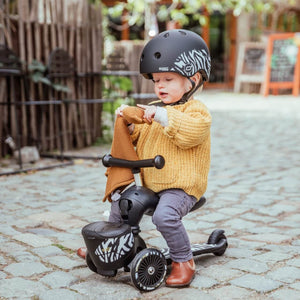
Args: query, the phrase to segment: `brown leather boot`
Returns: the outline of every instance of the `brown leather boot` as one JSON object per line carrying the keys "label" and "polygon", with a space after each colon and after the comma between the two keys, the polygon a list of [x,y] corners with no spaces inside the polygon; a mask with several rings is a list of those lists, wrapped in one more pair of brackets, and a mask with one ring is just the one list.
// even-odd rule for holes
{"label": "brown leather boot", "polygon": [[87,248],[86,247],[82,247],[77,250],[77,255],[82,258],[85,259],[86,257]]}
{"label": "brown leather boot", "polygon": [[190,285],[194,277],[195,273],[195,264],[193,259],[190,260],[186,262],[179,262],[181,263],[176,262],[172,262],[172,268],[170,276],[167,278],[166,282],[166,286],[171,287],[184,287]]}

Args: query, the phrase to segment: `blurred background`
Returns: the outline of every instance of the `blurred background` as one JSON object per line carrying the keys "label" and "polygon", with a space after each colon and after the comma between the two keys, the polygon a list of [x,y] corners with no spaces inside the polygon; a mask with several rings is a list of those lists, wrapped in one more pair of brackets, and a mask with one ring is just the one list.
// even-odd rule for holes
{"label": "blurred background", "polygon": [[63,158],[65,151],[110,142],[114,118],[113,111],[121,103],[146,103],[154,98],[152,83],[139,76],[139,57],[145,43],[159,33],[167,29],[182,28],[191,30],[201,35],[209,47],[212,59],[212,68],[210,81],[205,84],[205,89],[219,89],[231,91],[235,93],[288,94],[296,96],[299,92],[300,0],[210,1],[206,0],[178,1],[134,0],[123,1],[105,0],[0,0],[0,158],[12,157],[17,160],[21,169],[24,162],[33,162],[41,156],[53,157],[58,154]]}

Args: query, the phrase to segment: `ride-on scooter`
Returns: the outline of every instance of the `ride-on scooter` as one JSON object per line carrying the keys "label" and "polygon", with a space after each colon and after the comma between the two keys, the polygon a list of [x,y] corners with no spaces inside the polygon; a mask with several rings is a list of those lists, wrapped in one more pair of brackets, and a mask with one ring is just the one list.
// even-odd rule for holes
{"label": "ride-on scooter", "polygon": [[[131,273],[131,279],[135,287],[142,291],[151,291],[159,287],[164,280],[167,270],[167,266],[171,261],[168,249],[163,249],[147,248],[146,244],[139,234],[141,232],[139,224],[144,214],[152,216],[159,199],[158,195],[151,190],[142,186],[139,175],[141,168],[152,167],[159,169],[163,168],[165,161],[163,157],[159,155],[152,159],[132,161],[115,158],[108,154],[102,158],[102,162],[105,167],[112,167],[114,166],[128,168],[132,170],[136,184],[122,192],[119,203],[123,224],[117,224],[104,221],[99,221],[86,225],[82,230],[82,234],[87,248],[86,261],[88,267],[94,272],[104,276],[112,277],[116,275],[118,269],[122,268]],[[208,253],[212,253],[217,256],[223,255],[228,245],[224,230],[216,229],[211,234],[208,239],[207,243],[190,245],[194,256]],[[191,210],[191,212],[201,207],[206,201],[205,197],[201,197]]]}

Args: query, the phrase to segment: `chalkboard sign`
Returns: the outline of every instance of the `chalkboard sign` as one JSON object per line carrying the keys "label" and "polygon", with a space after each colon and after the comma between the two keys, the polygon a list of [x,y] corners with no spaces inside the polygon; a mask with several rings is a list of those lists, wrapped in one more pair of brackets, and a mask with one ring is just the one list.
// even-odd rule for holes
{"label": "chalkboard sign", "polygon": [[290,38],[286,39],[282,39],[274,40],[273,45],[272,55],[271,62],[271,82],[293,82],[294,78],[295,68],[298,50],[298,48],[294,42],[294,38]]}
{"label": "chalkboard sign", "polygon": [[255,48],[255,46],[245,48],[244,61],[243,69],[242,73],[245,74],[260,74],[264,71],[265,57],[265,46],[259,47],[257,44]]}
{"label": "chalkboard sign", "polygon": [[266,46],[264,43],[252,42],[244,42],[239,44],[239,48],[237,64],[234,87],[234,92],[240,92],[242,88],[242,83],[250,84],[248,83],[255,84],[261,84],[261,93],[264,80],[265,65],[266,57]]}
{"label": "chalkboard sign", "polygon": [[299,47],[296,42],[296,33],[283,33],[281,34],[273,34],[269,36],[269,39],[267,51],[267,65],[265,87],[264,94],[266,97],[269,93],[269,90],[272,89],[276,92],[280,89],[292,89],[293,93],[295,96],[299,94],[299,68],[300,60],[299,58],[300,54]]}

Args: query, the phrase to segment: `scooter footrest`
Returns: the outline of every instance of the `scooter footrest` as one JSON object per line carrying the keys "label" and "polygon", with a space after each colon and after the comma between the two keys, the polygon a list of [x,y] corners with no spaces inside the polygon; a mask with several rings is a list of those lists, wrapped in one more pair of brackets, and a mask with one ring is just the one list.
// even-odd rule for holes
{"label": "scooter footrest", "polygon": [[[219,250],[225,245],[226,241],[222,242],[219,244],[210,244],[206,243],[200,244],[193,244],[192,243],[191,248],[193,255],[194,256],[195,256],[208,253],[214,253],[214,252]],[[170,257],[169,248],[164,248],[160,250],[163,254],[168,263],[170,262]]]}

